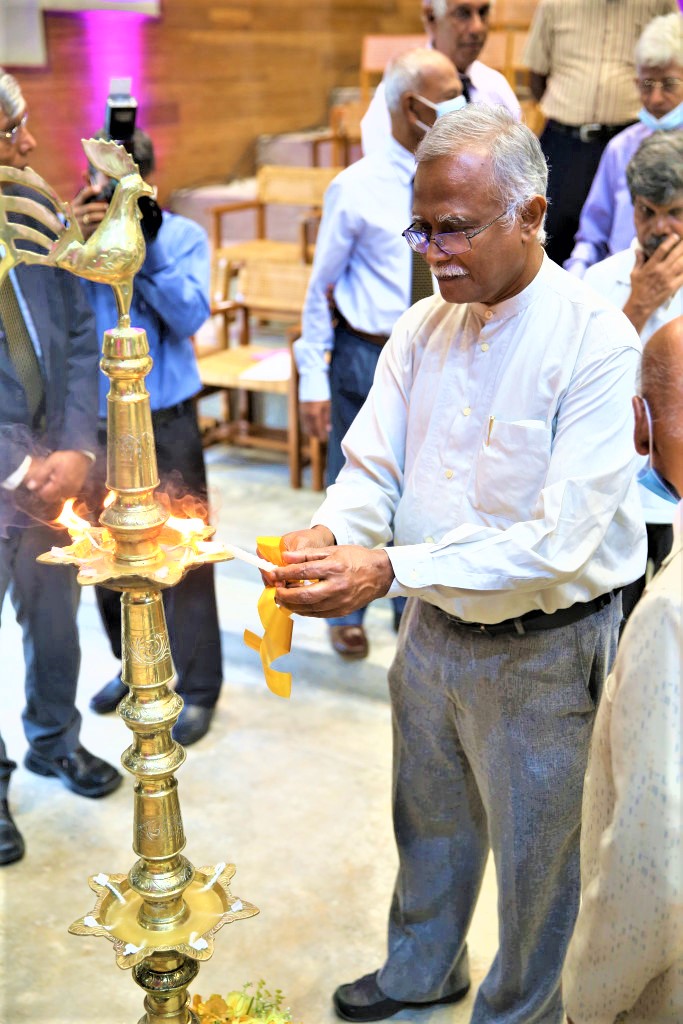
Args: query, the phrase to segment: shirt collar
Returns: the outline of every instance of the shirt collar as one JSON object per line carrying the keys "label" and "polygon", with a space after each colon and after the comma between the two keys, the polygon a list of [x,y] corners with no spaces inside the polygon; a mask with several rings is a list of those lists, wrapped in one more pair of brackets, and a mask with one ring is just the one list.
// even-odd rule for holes
{"label": "shirt collar", "polygon": [[386,143],[386,153],[388,158],[396,170],[402,182],[407,184],[411,183],[415,175],[416,167],[415,156],[395,139],[391,134]]}

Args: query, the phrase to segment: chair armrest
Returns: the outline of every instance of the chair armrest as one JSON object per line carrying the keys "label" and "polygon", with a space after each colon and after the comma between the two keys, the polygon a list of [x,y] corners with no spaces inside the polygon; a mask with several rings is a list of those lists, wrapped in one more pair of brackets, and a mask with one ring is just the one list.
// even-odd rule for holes
{"label": "chair armrest", "polygon": [[232,203],[222,204],[211,208],[210,212],[212,219],[212,243],[215,249],[220,248],[222,243],[221,236],[221,222],[223,216],[231,213],[252,210],[262,215],[264,205],[260,199],[256,198],[248,200],[239,200]]}

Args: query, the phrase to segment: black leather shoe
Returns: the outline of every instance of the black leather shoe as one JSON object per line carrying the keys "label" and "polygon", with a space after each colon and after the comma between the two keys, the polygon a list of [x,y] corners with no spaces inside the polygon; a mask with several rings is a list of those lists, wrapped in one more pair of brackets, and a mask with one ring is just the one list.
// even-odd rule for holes
{"label": "black leather shoe", "polygon": [[352,983],[339,986],[333,996],[333,1003],[337,1015],[344,1020],[356,1022],[369,1022],[383,1020],[392,1016],[404,1009],[423,1009],[433,1006],[454,1003],[465,997],[470,987],[469,983],[457,992],[439,999],[425,1002],[413,1002],[394,1000],[383,993],[377,983],[377,970]]}
{"label": "black leather shoe", "polygon": [[0,801],[0,865],[6,865],[17,861],[23,857],[25,850],[23,839],[11,815],[6,798]]}
{"label": "black leather shoe", "polygon": [[89,703],[90,709],[98,714],[104,714],[115,711],[119,703],[128,692],[128,686],[122,682],[121,673],[120,673],[108,683],[92,697]]}
{"label": "black leather shoe", "polygon": [[67,788],[80,795],[93,798],[99,798],[112,792],[121,784],[122,777],[115,768],[102,759],[92,754],[80,745],[70,754],[50,761],[31,750],[27,754],[24,761],[26,769],[43,776],[58,776]]}
{"label": "black leather shoe", "polygon": [[172,731],[172,736],[175,741],[186,747],[196,742],[205,736],[209,729],[214,715],[214,708],[207,708],[197,705],[185,703],[178,720]]}

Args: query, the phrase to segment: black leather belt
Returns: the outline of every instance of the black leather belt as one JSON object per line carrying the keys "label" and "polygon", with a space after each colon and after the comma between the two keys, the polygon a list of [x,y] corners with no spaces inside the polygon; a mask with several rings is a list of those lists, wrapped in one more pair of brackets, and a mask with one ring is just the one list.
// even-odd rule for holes
{"label": "black leather belt", "polygon": [[546,127],[551,131],[577,138],[586,143],[594,141],[608,140],[630,126],[633,122],[617,125],[590,123],[579,125],[570,125],[549,118]]}
{"label": "black leather belt", "polygon": [[367,333],[359,330],[351,326],[335,306],[333,312],[333,316],[336,321],[338,327],[350,334],[362,340],[381,347],[387,342],[388,336],[384,335]]}
{"label": "black leather belt", "polygon": [[559,628],[574,623],[600,610],[610,604],[620,590],[616,590],[585,603],[577,603],[565,609],[560,609],[550,614],[535,610],[518,617],[496,623],[486,624],[466,621],[445,612],[443,614],[456,626],[470,632],[492,636],[503,634],[514,634],[523,635],[530,632]]}

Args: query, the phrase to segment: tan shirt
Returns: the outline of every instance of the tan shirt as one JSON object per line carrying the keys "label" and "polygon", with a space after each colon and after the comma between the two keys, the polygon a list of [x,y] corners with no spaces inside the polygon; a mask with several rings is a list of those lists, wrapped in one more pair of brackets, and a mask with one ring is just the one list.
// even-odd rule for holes
{"label": "tan shirt", "polygon": [[533,71],[549,78],[540,106],[546,117],[571,125],[594,123],[617,125],[634,121],[642,103],[635,85],[634,47],[643,29],[653,17],[679,10],[677,0],[540,0],[532,23],[523,61]]}

